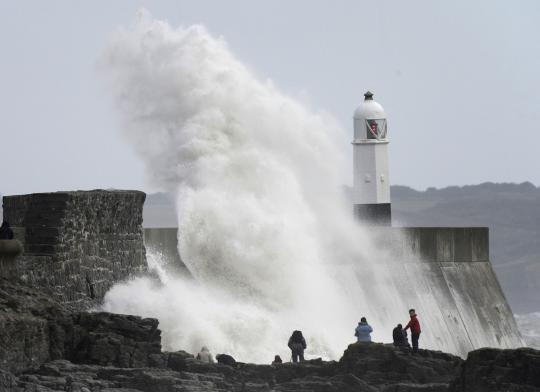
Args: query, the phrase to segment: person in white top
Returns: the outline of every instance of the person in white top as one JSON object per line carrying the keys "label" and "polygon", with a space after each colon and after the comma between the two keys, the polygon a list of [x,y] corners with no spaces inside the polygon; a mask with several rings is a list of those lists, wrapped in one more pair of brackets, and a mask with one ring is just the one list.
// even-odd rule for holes
{"label": "person in white top", "polygon": [[209,363],[213,363],[215,362],[212,355],[209,351],[209,349],[205,346],[204,345],[201,349],[201,351],[197,354],[196,359],[202,362]]}

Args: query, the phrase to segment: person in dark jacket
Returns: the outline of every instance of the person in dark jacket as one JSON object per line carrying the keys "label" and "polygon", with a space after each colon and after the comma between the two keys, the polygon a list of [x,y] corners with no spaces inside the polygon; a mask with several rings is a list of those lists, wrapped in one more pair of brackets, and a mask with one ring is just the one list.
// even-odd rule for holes
{"label": "person in dark jacket", "polygon": [[399,347],[408,347],[409,345],[407,337],[407,332],[403,329],[402,324],[398,324],[393,330],[393,342],[394,346]]}
{"label": "person in dark jacket", "polygon": [[282,364],[283,362],[280,356],[279,355],[275,355],[275,357],[272,363],[270,364],[275,365]]}
{"label": "person in dark jacket", "polygon": [[291,336],[288,342],[288,346],[291,350],[292,354],[292,359],[294,363],[298,362],[298,358],[300,361],[304,361],[304,351],[307,347],[306,342],[303,336],[301,331],[295,330]]}
{"label": "person in dark jacket", "polygon": [[417,318],[417,314],[415,313],[415,309],[411,309],[409,310],[410,320],[404,329],[405,331],[410,328],[411,332],[411,337],[413,349],[413,352],[418,352],[418,343],[421,331],[420,324]]}
{"label": "person in dark jacket", "polygon": [[0,240],[11,240],[15,237],[14,236],[13,232],[8,222],[4,220],[1,225],[0,228]]}
{"label": "person in dark jacket", "polygon": [[236,360],[231,356],[227,354],[219,354],[215,356],[218,363],[219,364],[228,365],[226,366],[236,367]]}

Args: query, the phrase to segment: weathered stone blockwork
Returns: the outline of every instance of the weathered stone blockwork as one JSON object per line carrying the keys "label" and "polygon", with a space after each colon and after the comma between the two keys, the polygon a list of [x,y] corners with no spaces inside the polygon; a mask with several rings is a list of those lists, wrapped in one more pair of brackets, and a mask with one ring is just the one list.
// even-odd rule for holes
{"label": "weathered stone blockwork", "polygon": [[3,201],[4,218],[9,221],[14,228],[15,235],[24,245],[24,253],[17,261],[18,276],[28,284],[40,288],[62,302],[69,304],[80,309],[99,303],[112,285],[117,282],[146,271],[146,259],[143,241],[142,218],[142,208],[145,198],[145,193],[137,191],[110,191],[97,190],[87,191],[45,193],[15,196],[4,196]]}

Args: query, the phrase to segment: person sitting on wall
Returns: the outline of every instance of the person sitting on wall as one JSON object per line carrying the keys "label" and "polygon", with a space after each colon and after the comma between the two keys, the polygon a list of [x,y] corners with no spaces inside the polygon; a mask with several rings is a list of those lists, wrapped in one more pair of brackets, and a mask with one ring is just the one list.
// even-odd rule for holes
{"label": "person sitting on wall", "polygon": [[409,310],[410,320],[404,330],[411,329],[411,337],[413,349],[413,352],[418,352],[418,343],[421,331],[420,324],[417,318],[417,314],[415,313],[415,309],[411,309]]}
{"label": "person sitting on wall", "polygon": [[306,342],[300,330],[294,330],[288,342],[288,346],[291,350],[292,355],[292,359],[294,363],[298,362],[298,358],[301,362],[304,361],[304,351],[307,347]]}
{"label": "person sitting on wall", "polygon": [[11,240],[15,237],[14,236],[13,232],[8,222],[4,220],[1,225],[0,228],[0,240]]}
{"label": "person sitting on wall", "polygon": [[280,356],[279,355],[275,355],[275,357],[271,364],[274,365],[282,364],[283,362]]}
{"label": "person sitting on wall", "polygon": [[407,332],[403,329],[402,324],[398,324],[393,330],[393,342],[394,346],[399,347],[408,347],[410,346],[408,342],[407,336]]}
{"label": "person sitting on wall", "polygon": [[204,345],[201,349],[201,351],[197,354],[196,359],[202,362],[207,363],[213,363],[215,362],[212,355],[209,351],[209,349],[205,346]]}
{"label": "person sitting on wall", "polygon": [[355,334],[354,334],[357,338],[357,342],[371,342],[371,335],[370,335],[373,331],[372,327],[368,324],[366,318],[362,317],[355,330]]}
{"label": "person sitting on wall", "polygon": [[219,354],[215,356],[218,363],[219,364],[225,365],[233,367],[236,367],[237,362],[236,361],[233,357],[227,354]]}

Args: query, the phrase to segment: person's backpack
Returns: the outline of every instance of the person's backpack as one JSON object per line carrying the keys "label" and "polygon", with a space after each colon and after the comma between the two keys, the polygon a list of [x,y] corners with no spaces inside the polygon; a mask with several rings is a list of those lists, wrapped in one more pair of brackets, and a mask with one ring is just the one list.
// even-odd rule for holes
{"label": "person's backpack", "polygon": [[296,329],[293,333],[291,338],[292,342],[297,343],[302,343],[304,339],[301,331],[297,330]]}

